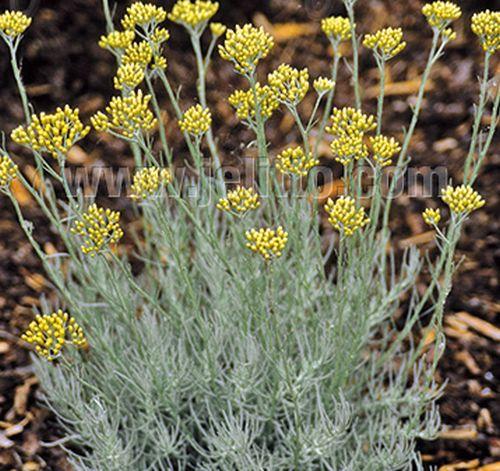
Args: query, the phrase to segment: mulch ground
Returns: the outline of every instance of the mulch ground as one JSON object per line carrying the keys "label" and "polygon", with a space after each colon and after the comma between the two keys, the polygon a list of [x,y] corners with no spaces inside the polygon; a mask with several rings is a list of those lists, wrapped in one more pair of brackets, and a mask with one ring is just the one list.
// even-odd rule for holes
{"label": "mulch ground", "polygon": [[[467,224],[457,256],[462,259],[446,309],[445,325],[447,338],[446,350],[437,375],[437,381],[447,383],[440,405],[444,429],[438,440],[419,444],[428,467],[437,466],[443,471],[463,469],[500,470],[499,340],[498,317],[500,306],[497,296],[500,255],[498,233],[500,158],[497,139],[483,168],[477,187],[489,204]],[[37,259],[17,224],[12,208],[0,197],[0,470],[71,469],[60,446],[45,446],[61,437],[52,415],[40,404],[38,384],[32,373],[28,353],[16,339],[32,318],[32,307],[40,305],[40,298],[54,296]],[[30,3],[37,6],[35,20],[23,43],[23,71],[28,92],[38,111],[49,110],[64,103],[79,106],[85,121],[112,96],[113,59],[96,45],[97,39],[105,29],[98,0],[41,0]],[[465,17],[457,23],[458,37],[434,71],[418,129],[410,150],[416,166],[429,169],[447,167],[450,178],[460,181],[460,172],[469,142],[473,108],[477,95],[482,55],[468,28],[468,20],[473,12],[490,7],[490,1],[460,1]],[[339,1],[335,9],[326,1],[273,0],[268,2],[223,2],[218,20],[230,24],[252,20],[271,29],[279,43],[262,68],[263,75],[283,61],[298,67],[308,66],[313,77],[327,74],[330,54],[317,26],[318,18],[325,14],[342,14]],[[409,47],[391,64],[384,130],[397,137],[408,120],[429,44],[430,33],[419,12],[421,5],[419,1],[360,0],[358,26],[363,33],[388,25],[402,25]],[[237,162],[249,137],[238,123],[225,99],[241,82],[218,57],[209,77],[209,99],[215,109],[217,133],[227,162]],[[418,213],[426,206],[425,198],[403,196],[398,203],[394,220],[394,228],[400,249],[413,243],[432,251],[432,235],[427,233]],[[98,142],[93,135],[71,153],[71,163],[119,166],[133,165],[127,147],[113,140]],[[176,27],[171,27],[172,36],[167,53],[170,77],[185,97],[193,96],[193,58],[184,52],[188,46],[186,35]],[[22,111],[11,75],[6,51],[2,44],[0,58],[0,128],[8,134],[22,119]],[[57,240],[33,203],[21,188],[15,190],[28,219],[34,221],[37,236],[47,251],[56,250]],[[269,138],[275,150],[300,140],[288,116],[278,115],[269,124]],[[377,72],[369,54],[363,50],[361,61],[363,82],[366,88],[364,106],[367,111],[374,112]],[[346,67],[342,67],[336,105],[345,106],[353,103]],[[165,127],[181,159],[183,148],[171,113],[166,113]],[[11,153],[29,175],[31,160],[21,149],[13,147]],[[417,196],[423,189],[418,180],[411,189]],[[313,105],[309,99],[303,105],[305,112]],[[330,164],[339,175],[337,164]],[[127,201],[114,203],[126,207]],[[497,62],[493,70],[500,72]]]}

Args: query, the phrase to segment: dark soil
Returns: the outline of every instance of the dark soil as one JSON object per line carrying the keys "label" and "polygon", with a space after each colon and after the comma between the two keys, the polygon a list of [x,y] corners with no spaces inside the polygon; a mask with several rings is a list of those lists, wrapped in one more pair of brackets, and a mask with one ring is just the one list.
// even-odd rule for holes
{"label": "dark soil", "polygon": [[[498,208],[499,155],[498,140],[493,145],[478,182],[478,188],[489,204],[472,218],[460,243],[458,257],[463,257],[446,310],[447,347],[437,376],[438,382],[448,382],[440,405],[445,432],[437,441],[419,443],[429,467],[468,461],[467,468],[442,468],[447,469],[500,469],[480,467],[500,460],[499,361],[498,330],[494,330],[500,310],[497,269],[500,261]],[[39,305],[42,296],[55,296],[38,262],[16,221],[13,210],[4,197],[0,199],[0,469],[36,470],[41,469],[63,470],[70,468],[60,447],[43,446],[61,436],[51,414],[38,402],[38,387],[31,370],[29,355],[16,339],[32,318],[32,307]],[[34,21],[22,44],[23,72],[30,97],[37,111],[49,110],[66,103],[80,108],[85,121],[113,95],[112,82],[114,67],[112,56],[97,46],[97,39],[104,31],[105,25],[98,0],[32,0]],[[473,108],[478,92],[478,76],[481,72],[482,54],[469,29],[468,23],[472,13],[492,6],[490,1],[465,0],[459,2],[465,14],[457,24],[458,38],[449,48],[432,75],[433,88],[428,92],[418,129],[412,144],[411,153],[416,167],[448,168],[450,178],[460,182],[460,171],[469,143]],[[409,46],[391,65],[390,82],[408,82],[401,93],[388,97],[384,130],[397,136],[408,122],[415,91],[411,84],[421,74],[430,42],[430,32],[420,13],[421,3],[416,1],[360,0],[358,24],[361,32],[368,32],[387,25],[402,25]],[[223,1],[217,20],[230,25],[251,20],[265,24],[307,23],[305,30],[326,14],[342,14],[341,3],[314,1],[284,0],[233,2]],[[209,99],[215,111],[217,132],[227,162],[237,162],[249,137],[238,123],[225,99],[239,83],[228,65],[217,57],[209,77]],[[287,39],[280,42],[262,68],[263,75],[282,62],[309,67],[312,77],[327,74],[330,55],[325,41],[319,33],[297,37],[292,27],[279,26],[279,33]],[[176,87],[182,85],[182,97],[194,95],[193,62],[184,31],[169,25],[172,35],[167,53],[169,64],[168,73]],[[414,237],[427,231],[418,214],[426,205],[424,198],[404,197],[399,201],[393,227],[403,245],[413,242],[432,250],[430,239]],[[22,119],[22,110],[11,74],[6,47],[0,46],[0,128],[8,134]],[[81,143],[81,154],[83,161],[114,166],[131,165],[132,160],[126,147],[116,140],[97,141],[94,134]],[[272,119],[268,136],[276,149],[299,139],[287,116],[280,115]],[[35,223],[37,237],[48,250],[58,242],[34,205],[25,197],[23,208],[27,218]],[[342,67],[336,106],[351,105],[353,99],[346,67]],[[376,84],[377,76],[375,65],[366,50],[362,52],[362,80],[368,89]],[[166,125],[169,138],[182,158],[183,147],[170,113]],[[14,145],[11,153],[24,170],[29,172],[30,157]],[[368,90],[364,103],[366,111],[375,111],[375,100]],[[29,0],[11,2],[25,8]],[[118,17],[128,2],[120,2]],[[418,181],[412,189],[418,194],[421,187]],[[313,105],[307,100],[303,105],[305,111]],[[477,327],[477,318],[488,322]],[[2,0],[0,7],[9,7],[9,2]],[[492,68],[499,72],[498,61]]]}

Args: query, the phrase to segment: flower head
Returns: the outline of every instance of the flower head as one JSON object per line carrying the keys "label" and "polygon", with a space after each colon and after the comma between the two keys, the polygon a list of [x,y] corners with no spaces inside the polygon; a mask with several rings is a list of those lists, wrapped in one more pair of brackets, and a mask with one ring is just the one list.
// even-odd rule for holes
{"label": "flower head", "polygon": [[330,134],[338,136],[355,132],[364,133],[373,130],[376,126],[374,116],[363,114],[361,111],[354,108],[346,107],[348,108],[334,108],[331,118],[332,122],[331,126],[327,130]]}
{"label": "flower head", "polygon": [[319,77],[314,81],[313,86],[316,91],[319,95],[323,95],[331,91],[335,88],[336,83],[332,80],[324,77]]}
{"label": "flower head", "polygon": [[373,34],[366,34],[363,42],[364,46],[372,50],[383,58],[387,60],[397,55],[406,47],[406,43],[403,39],[403,33],[401,28],[394,28],[391,27],[382,29]]}
{"label": "flower head", "polygon": [[141,132],[150,132],[157,123],[157,121],[148,106],[151,99],[151,95],[143,95],[142,90],[133,91],[126,97],[113,97],[110,103],[106,109],[106,114],[102,112],[96,113],[91,119],[92,124],[97,131],[112,131],[129,139],[133,138],[136,133]]}
{"label": "flower head", "polygon": [[[250,120],[256,116],[256,112],[255,95],[253,89],[247,90],[237,90],[231,94],[228,100],[231,105],[235,108],[238,117],[242,120]],[[256,83],[256,89],[257,101],[259,105],[261,117],[265,120],[269,119],[273,113],[279,106],[279,102],[274,89],[267,85],[262,86],[260,83]]]}
{"label": "flower head", "polygon": [[461,10],[459,6],[452,2],[448,1],[437,1],[424,5],[422,11],[428,22],[431,27],[436,28],[441,31],[447,28],[448,25],[453,21],[457,20],[461,15]]}
{"label": "flower head", "polygon": [[354,199],[348,196],[346,197],[343,196],[334,201],[329,198],[325,206],[325,209],[329,216],[329,221],[333,226],[337,230],[347,237],[351,236],[359,229],[365,226],[370,221],[365,214],[364,208],[357,208]]}
{"label": "flower head", "polygon": [[293,174],[301,176],[306,176],[311,168],[319,164],[319,160],[314,158],[312,153],[306,154],[303,148],[299,146],[300,147],[292,147],[285,150],[278,155],[276,159],[276,168],[281,172],[287,174]]}
{"label": "flower head", "polygon": [[281,257],[282,252],[286,245],[288,240],[288,233],[284,231],[282,227],[280,226],[275,230],[267,228],[262,228],[258,230],[252,229],[246,232],[247,246],[252,251],[261,255],[265,261],[271,261],[272,259]]}
{"label": "flower head", "polygon": [[426,224],[431,226],[435,226],[440,222],[441,218],[441,214],[439,209],[426,208],[426,209],[422,214],[423,219]]}
{"label": "flower head", "polygon": [[20,126],[12,131],[11,136],[14,142],[29,147],[35,151],[40,152],[49,152],[55,159],[63,158],[70,148],[77,142],[82,139],[90,132],[90,126],[84,126],[79,117],[79,109],[73,109],[66,105],[64,108],[57,108],[55,113],[51,114],[42,113],[31,117],[31,123],[25,127]]}
{"label": "flower head", "polygon": [[82,329],[79,325],[68,313],[59,310],[51,315],[37,315],[34,320],[30,323],[28,328],[21,337],[25,341],[35,346],[36,352],[50,361],[52,361],[59,357],[63,348],[67,344],[71,344],[79,348],[86,348],[88,344],[86,338]]}
{"label": "flower head", "polygon": [[217,208],[222,211],[240,213],[246,213],[247,211],[256,209],[260,206],[259,195],[253,188],[245,188],[241,186],[237,186],[235,190],[229,191],[226,198],[221,198],[217,204]]}
{"label": "flower head", "polygon": [[9,188],[12,181],[16,178],[18,169],[17,165],[15,164],[9,156],[5,155],[0,158],[0,190]]}
{"label": "flower head", "polygon": [[90,254],[92,257],[104,250],[108,245],[117,243],[124,235],[119,223],[120,217],[120,212],[102,208],[93,203],[83,215],[81,220],[75,222],[71,230],[73,234],[83,237],[83,242],[81,249],[84,254]]}
{"label": "flower head", "polygon": [[365,133],[373,130],[376,126],[374,117],[370,115],[366,115],[359,110],[352,108],[341,108],[343,109],[334,108],[331,118],[332,122],[331,126],[327,128],[327,132],[335,136],[330,146],[335,156],[336,160],[344,165],[348,165],[354,160],[358,160],[368,157],[368,148],[364,141]]}
{"label": "flower head", "polygon": [[460,214],[468,214],[484,206],[485,202],[481,195],[468,185],[462,185],[456,187],[448,186],[442,190],[441,195],[442,199],[450,208],[453,213]]}
{"label": "flower head", "polygon": [[257,28],[250,24],[247,24],[242,27],[237,25],[235,29],[226,31],[226,38],[224,44],[219,46],[219,52],[222,58],[233,63],[237,72],[244,75],[253,73],[259,61],[267,56],[274,45],[274,40],[271,35],[265,32],[263,27]]}
{"label": "flower head", "polygon": [[134,64],[138,64],[144,69],[150,64],[153,58],[153,51],[150,44],[146,41],[142,41],[140,42],[131,44],[126,48],[122,57],[122,65]]}
{"label": "flower head", "polygon": [[490,9],[482,12],[477,13],[472,16],[472,21],[471,25],[472,31],[478,36],[484,50],[493,53],[500,49],[500,11],[491,12]]}
{"label": "flower head", "polygon": [[135,89],[143,81],[145,77],[144,68],[140,64],[136,63],[131,63],[127,64],[124,64],[119,67],[117,71],[117,74],[114,78],[114,85],[116,89],[121,90],[129,91]]}
{"label": "flower head", "polygon": [[392,157],[401,150],[400,144],[394,138],[381,135],[369,138],[373,153],[373,158],[376,163],[382,167],[388,166],[392,164]]}
{"label": "flower head", "polygon": [[208,108],[204,108],[199,104],[198,104],[188,109],[184,114],[181,120],[179,120],[179,125],[182,131],[190,134],[194,136],[200,136],[206,133],[210,129],[212,122],[212,118],[210,110]]}
{"label": "flower head", "polygon": [[282,64],[274,72],[268,75],[268,80],[269,84],[275,91],[278,100],[283,103],[294,106],[298,104],[303,100],[309,89],[309,73],[307,68],[300,70],[294,68],[287,64]]}
{"label": "flower head", "polygon": [[326,36],[337,43],[343,41],[350,40],[352,32],[351,34],[352,27],[349,19],[344,17],[339,16],[335,17],[334,16],[322,19],[321,23],[321,27]]}
{"label": "flower head", "polygon": [[135,37],[135,31],[131,30],[124,31],[113,31],[106,35],[101,36],[99,43],[100,48],[112,50],[119,49],[125,49],[130,46],[133,42]]}
{"label": "flower head", "polygon": [[131,187],[131,198],[136,199],[143,199],[143,200],[156,195],[162,186],[168,185],[173,179],[172,173],[167,169],[161,169],[157,167],[148,167],[140,170],[136,172],[133,179],[133,183]]}
{"label": "flower head", "polygon": [[13,39],[23,34],[30,25],[31,25],[32,19],[20,11],[6,11],[0,15],[0,35],[8,38]]}
{"label": "flower head", "polygon": [[144,30],[148,30],[154,28],[159,23],[165,21],[167,14],[163,8],[152,4],[145,4],[141,2],[136,2],[127,8],[126,14],[122,20],[122,26],[127,30],[135,30],[137,26],[141,27]]}
{"label": "flower head", "polygon": [[224,24],[216,22],[214,22],[210,24],[210,28],[211,32],[214,37],[219,37],[223,35],[227,31],[227,27]]}
{"label": "flower head", "polygon": [[189,0],[179,0],[174,6],[172,10],[168,15],[168,18],[172,21],[181,24],[187,28],[203,29],[211,18],[215,15],[219,8],[219,4],[216,2],[200,0],[196,0],[194,3]]}

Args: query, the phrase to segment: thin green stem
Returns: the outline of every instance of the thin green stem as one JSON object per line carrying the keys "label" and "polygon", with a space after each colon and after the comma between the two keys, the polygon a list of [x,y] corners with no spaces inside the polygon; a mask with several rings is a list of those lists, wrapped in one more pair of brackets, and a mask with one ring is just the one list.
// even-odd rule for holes
{"label": "thin green stem", "polygon": [[23,83],[21,72],[18,64],[16,55],[17,49],[19,43],[14,44],[11,40],[7,42],[10,53],[11,63],[12,69],[16,82],[19,94],[21,98],[24,113],[25,117],[27,123],[30,124],[31,120],[31,115],[29,109],[29,102],[24,84]]}
{"label": "thin green stem", "polygon": [[385,62],[386,62],[384,58],[377,59],[377,64],[379,71],[380,77],[379,84],[380,88],[378,97],[377,108],[377,123],[376,134],[379,135],[382,129],[383,113],[385,93],[385,82],[386,78],[385,69]]}
{"label": "thin green stem", "polygon": [[484,62],[483,75],[480,90],[479,102],[475,111],[475,117],[469,149],[465,164],[464,175],[464,183],[467,184],[470,177],[471,166],[473,162],[480,132],[480,127],[485,107],[488,86],[488,82],[490,59],[491,53],[486,52]]}
{"label": "thin green stem", "polygon": [[352,71],[352,78],[355,97],[355,104],[357,109],[361,109],[361,97],[359,79],[359,62],[358,39],[356,33],[356,29],[354,13],[354,5],[355,1],[350,1],[348,0],[344,2],[345,4],[348,16],[351,26],[351,38],[353,58]]}
{"label": "thin green stem", "polygon": [[168,144],[166,135],[165,126],[163,125],[163,121],[161,111],[154,89],[151,79],[148,74],[145,75],[146,83],[149,91],[152,98],[151,102],[158,122],[160,138],[162,145],[163,150],[167,159],[169,159],[170,154],[170,150]]}
{"label": "thin green stem", "polygon": [[[201,48],[200,35],[190,34],[191,42],[195,53],[198,72],[198,80],[197,85],[200,102],[203,108],[208,108],[208,105],[206,95],[206,75],[208,62],[202,58],[203,57]],[[225,195],[225,188],[221,164],[217,148],[214,137],[212,128],[210,127],[206,136],[209,149],[213,159],[213,168],[219,188]]]}
{"label": "thin green stem", "polygon": [[106,21],[106,29],[108,33],[114,31],[114,27],[110,8],[109,4],[109,0],[102,0],[104,13]]}

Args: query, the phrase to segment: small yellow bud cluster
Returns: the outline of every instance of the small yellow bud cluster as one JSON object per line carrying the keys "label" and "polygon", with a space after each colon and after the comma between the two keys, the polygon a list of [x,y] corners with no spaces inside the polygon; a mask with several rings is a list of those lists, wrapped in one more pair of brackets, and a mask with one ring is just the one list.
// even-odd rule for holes
{"label": "small yellow bud cluster", "polygon": [[155,42],[154,43],[159,45],[165,42],[170,38],[170,34],[168,30],[164,28],[158,27],[152,33],[150,37],[151,41]]}
{"label": "small yellow bud cluster", "polygon": [[62,158],[75,143],[85,137],[90,132],[90,127],[86,126],[80,121],[78,109],[72,109],[67,105],[63,108],[57,108],[55,113],[51,114],[42,113],[31,117],[31,122],[27,127],[20,126],[12,131],[11,136],[14,142],[29,147],[35,151],[40,152],[48,152],[55,158]]}
{"label": "small yellow bud cluster", "polygon": [[229,191],[226,198],[221,198],[217,204],[217,208],[222,211],[241,213],[246,213],[247,211],[256,209],[260,206],[259,195],[253,188],[245,188],[241,186],[237,186],[235,190]]}
{"label": "small yellow bud cluster", "polygon": [[221,23],[215,22],[214,22],[210,24],[210,28],[211,32],[214,37],[219,37],[223,35],[226,31],[227,27]]}
{"label": "small yellow bud cluster", "polygon": [[125,30],[127,31],[114,31],[106,35],[101,36],[99,43],[100,48],[112,50],[119,49],[125,49],[129,47],[133,42],[135,38],[135,31]]}
{"label": "small yellow bud cluster", "polygon": [[35,346],[36,352],[50,361],[57,359],[60,355],[63,348],[66,344],[72,344],[79,348],[86,348],[88,344],[86,338],[82,329],[79,325],[68,313],[59,310],[51,315],[36,315],[35,320],[30,323],[28,328],[21,337],[21,339]]}
{"label": "small yellow bud cluster", "polygon": [[187,132],[194,136],[200,136],[209,131],[212,123],[212,118],[210,110],[208,108],[204,108],[199,104],[191,107],[184,113],[183,118],[179,122],[180,127],[183,132]]}
{"label": "small yellow bud cluster", "polygon": [[398,54],[406,47],[406,43],[403,39],[403,32],[401,28],[394,28],[391,27],[382,29],[373,34],[366,34],[363,43],[365,47],[373,50],[375,54],[386,60],[390,59]]}
{"label": "small yellow bud cluster", "polygon": [[215,2],[201,0],[197,0],[193,3],[189,0],[179,0],[174,6],[172,10],[168,15],[168,18],[172,21],[181,24],[187,28],[192,28],[201,29],[205,27],[207,22],[215,15],[219,8],[219,4]]}
{"label": "small yellow bud cluster", "polygon": [[341,108],[343,109],[334,108],[331,118],[332,122],[331,126],[326,131],[336,137],[331,144],[331,148],[335,156],[335,160],[345,165],[349,165],[353,160],[359,160],[368,156],[368,148],[364,142],[364,137],[366,132],[373,130],[376,126],[374,117],[370,115],[366,115],[360,111],[354,108]]}
{"label": "small yellow bud cluster", "polygon": [[17,175],[18,167],[12,160],[9,156],[5,155],[5,156],[0,157],[0,189],[7,189],[10,185],[13,179],[15,179]]}
{"label": "small yellow bud cluster", "polygon": [[336,83],[332,80],[324,77],[319,77],[314,81],[313,86],[316,91],[319,95],[323,95],[331,91],[335,88]]}
{"label": "small yellow bud cluster", "polygon": [[301,176],[306,176],[311,168],[319,164],[319,160],[314,158],[312,153],[306,154],[303,148],[299,146],[300,147],[292,147],[285,150],[278,155],[276,159],[276,168],[281,172],[287,174],[293,174]]}
{"label": "small yellow bud cluster", "polygon": [[141,2],[136,2],[127,8],[126,14],[122,20],[122,25],[125,30],[135,30],[138,25],[145,30],[147,29],[154,28],[159,23],[165,21],[167,14],[165,10],[161,7],[156,6],[152,4],[145,4]]}
{"label": "small yellow bud cluster", "polygon": [[379,135],[374,137],[370,137],[370,143],[372,148],[373,154],[373,158],[376,163],[382,167],[388,166],[392,164],[392,157],[402,149],[400,145],[394,138],[381,135]]}
{"label": "small yellow bud cluster", "polygon": [[451,30],[446,30],[448,25],[453,21],[461,17],[461,8],[454,3],[447,1],[437,1],[424,5],[422,11],[428,22],[431,27],[436,28],[441,31],[445,30],[447,36],[453,38],[453,34]]}
{"label": "small yellow bud cluster", "polygon": [[267,56],[274,45],[274,41],[273,37],[264,31],[263,27],[257,28],[250,24],[247,24],[242,27],[237,25],[235,29],[227,31],[224,45],[219,45],[219,52],[222,58],[233,63],[237,72],[244,75],[253,73],[259,61]]}
{"label": "small yellow bud cluster", "polygon": [[124,235],[119,223],[120,217],[120,212],[102,208],[93,203],[83,215],[81,221],[76,221],[71,230],[73,234],[83,237],[83,244],[80,248],[84,254],[89,254],[93,257],[111,244],[116,244]]}
{"label": "small yellow bud cluster", "polygon": [[441,195],[442,199],[450,208],[453,213],[462,214],[467,214],[484,206],[485,202],[481,195],[468,185],[462,185],[456,187],[448,186],[442,190]]}
{"label": "small yellow bud cluster", "polygon": [[117,71],[117,74],[114,79],[114,84],[115,88],[119,90],[130,91],[136,88],[143,81],[145,77],[144,68],[140,64],[136,63],[128,63],[120,66]]}
{"label": "small yellow bud cluster", "polygon": [[309,73],[307,67],[299,71],[287,64],[281,64],[278,69],[268,75],[268,80],[269,84],[275,91],[278,100],[282,103],[292,106],[296,106],[303,100],[309,89]]}
{"label": "small yellow bud cluster", "polygon": [[110,103],[106,109],[106,114],[99,112],[94,115],[91,119],[92,124],[97,131],[113,131],[131,140],[137,132],[148,132],[152,130],[157,123],[157,121],[148,106],[151,99],[151,95],[143,95],[142,90],[137,91],[132,91],[128,97],[113,97]]}
{"label": "small yellow bud cluster", "polygon": [[133,43],[125,49],[122,59],[122,65],[134,64],[138,64],[144,69],[149,65],[152,60],[153,56],[153,51],[150,45],[147,41],[142,41],[137,43]]}
{"label": "small yellow bud cluster", "polygon": [[265,261],[270,261],[274,258],[279,258],[288,241],[288,233],[280,226],[275,230],[267,228],[262,228],[258,230],[252,229],[246,232],[246,238],[249,242],[245,245],[255,253],[259,253],[263,257]]}
{"label": "small yellow bud cluster", "polygon": [[366,217],[364,208],[357,208],[354,199],[348,196],[347,197],[341,196],[334,202],[330,197],[324,207],[329,216],[329,221],[333,227],[347,237],[351,236],[359,229],[363,227],[371,221]]}
{"label": "small yellow bud cluster", "polygon": [[500,49],[500,11],[491,12],[490,10],[486,10],[486,11],[474,14],[472,18],[472,24],[471,22],[472,31],[478,36],[484,51],[492,53]]}
{"label": "small yellow bud cluster", "polygon": [[439,209],[426,208],[426,209],[422,214],[423,219],[426,224],[431,226],[435,226],[440,222],[441,218],[441,214]]}
{"label": "small yellow bud cluster", "polygon": [[167,169],[161,169],[157,167],[151,167],[142,169],[136,172],[133,179],[133,183],[131,187],[131,199],[146,199],[156,195],[162,186],[168,185],[173,179],[172,173]]}
{"label": "small yellow bud cluster", "polygon": [[6,11],[0,15],[0,35],[8,38],[13,39],[23,34],[30,25],[31,25],[32,19],[19,11]]}
{"label": "small yellow bud cluster", "polygon": [[255,94],[257,95],[257,99],[260,109],[261,117],[265,120],[269,119],[273,113],[279,106],[279,102],[276,96],[275,90],[267,85],[263,86],[258,83],[256,85],[256,93],[251,89],[246,91],[242,90],[238,90],[231,94],[228,100],[231,105],[235,108],[238,117],[242,120],[250,120],[256,116]]}
{"label": "small yellow bud cluster", "polygon": [[330,17],[322,19],[321,23],[321,27],[326,36],[337,43],[351,39],[351,24],[349,19],[341,16],[335,17]]}

